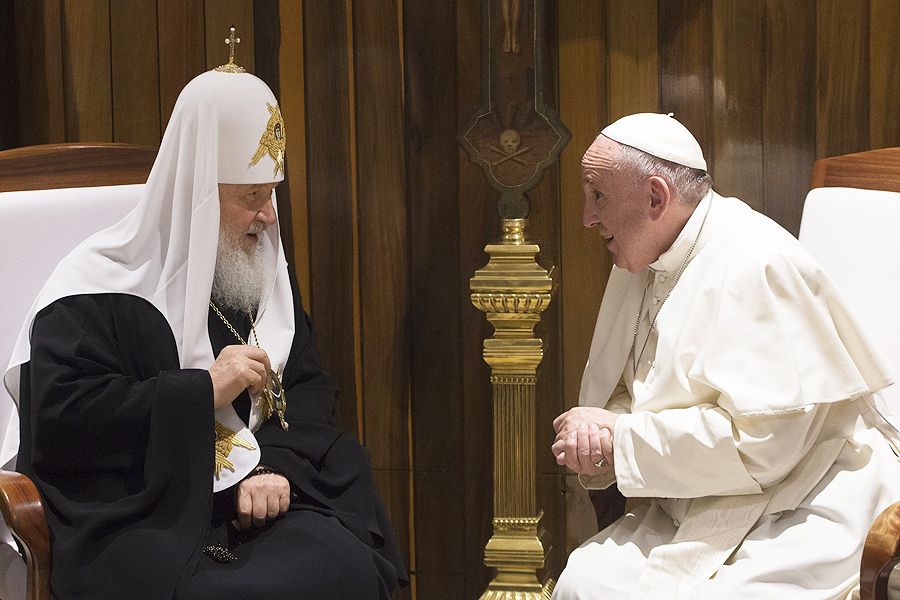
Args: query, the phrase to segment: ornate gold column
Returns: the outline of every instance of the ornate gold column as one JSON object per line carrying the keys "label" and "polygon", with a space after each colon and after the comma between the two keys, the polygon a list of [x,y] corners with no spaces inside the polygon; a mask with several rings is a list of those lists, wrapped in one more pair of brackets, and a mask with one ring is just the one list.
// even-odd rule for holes
{"label": "ornate gold column", "polygon": [[543,584],[536,573],[543,567],[549,548],[541,522],[542,512],[538,509],[536,496],[535,385],[537,370],[543,356],[542,340],[534,336],[534,329],[551,300],[553,283],[549,272],[538,265],[535,258],[540,247],[527,241],[525,234],[526,219],[503,219],[503,240],[484,249],[491,256],[488,264],[476,272],[470,283],[472,303],[485,313],[495,330],[493,337],[484,341],[483,350],[484,360],[490,365],[493,390],[493,447],[494,469],[493,535],[485,547],[485,564],[498,570],[481,599],[535,600],[549,598],[554,584],[552,578]]}
{"label": "ornate gold column", "polygon": [[543,352],[542,340],[534,336],[534,329],[551,300],[553,287],[550,273],[536,262],[539,246],[528,241],[525,234],[529,205],[526,193],[540,183],[545,169],[554,166],[570,135],[552,108],[544,104],[545,46],[543,0],[482,0],[482,84],[483,104],[460,134],[460,141],[474,162],[481,166],[490,184],[499,192],[498,209],[503,221],[502,242],[485,246],[491,260],[471,278],[472,301],[495,327],[494,336],[484,341],[483,356],[492,369],[493,401],[493,471],[494,475],[493,534],[485,548],[485,564],[498,570],[481,599],[489,600],[536,600],[549,597],[555,582],[541,573],[550,548],[542,526],[542,512],[537,504],[536,477],[536,379]]}

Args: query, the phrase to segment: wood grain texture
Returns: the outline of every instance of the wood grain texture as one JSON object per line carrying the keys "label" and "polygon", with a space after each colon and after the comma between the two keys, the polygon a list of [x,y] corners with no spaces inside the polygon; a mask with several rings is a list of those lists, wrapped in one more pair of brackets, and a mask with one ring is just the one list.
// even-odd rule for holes
{"label": "wood grain texture", "polygon": [[898,106],[900,106],[900,32],[900,4],[895,0],[870,0],[868,65],[869,65],[869,141],[868,148],[900,146],[900,118],[898,118]]}
{"label": "wood grain texture", "polygon": [[354,5],[353,14],[356,93],[357,176],[361,320],[365,325],[362,329],[362,380],[366,436],[375,468],[408,469],[407,417],[410,383],[409,288],[407,268],[396,268],[409,262],[403,123],[403,73],[397,13],[385,6],[363,3]]}
{"label": "wood grain texture", "polygon": [[62,142],[66,140],[62,52],[62,23],[61,0],[49,0],[39,3],[26,0],[15,0],[15,26],[17,33],[15,40],[19,120],[17,124],[19,144],[26,145]]}
{"label": "wood grain texture", "polygon": [[[599,132],[609,122],[611,97],[625,98],[628,94],[626,89],[612,90],[612,78],[608,83],[604,74],[612,70],[612,55],[619,53],[617,69],[628,71],[628,52],[606,47],[606,39],[612,35],[605,10],[591,10],[595,3],[587,0],[582,2],[567,2],[559,4],[559,74],[560,116],[572,134],[571,142],[561,155],[559,236],[561,240],[560,285],[558,300],[562,314],[563,376],[559,412],[577,405],[581,379],[590,345],[597,313],[612,263],[611,256],[596,231],[584,227],[582,223],[583,193],[581,175],[581,157]],[[566,510],[564,528],[554,536],[561,553],[570,549],[573,539],[585,540],[592,532],[578,514]],[[608,5],[609,13],[621,11],[615,2]],[[552,431],[551,421],[538,425]],[[620,99],[618,110],[629,112]],[[563,470],[557,466],[557,477],[563,477]]]}
{"label": "wood grain texture", "polygon": [[243,67],[251,73],[256,73],[254,43],[253,0],[204,0],[205,10],[204,15],[205,27],[206,69],[211,69],[228,62],[229,48],[223,41],[229,37],[229,28],[233,25],[236,29],[236,36],[241,39],[235,50],[235,63]]}
{"label": "wood grain texture", "polygon": [[110,2],[110,34],[113,126],[113,138],[116,142],[155,146],[160,142],[160,104],[154,100],[160,96],[157,23],[157,0],[129,0],[128,4],[120,2]]}
{"label": "wood grain texture", "polygon": [[[446,75],[455,71],[456,16],[448,3],[406,2],[403,6],[404,55],[406,188],[409,220],[409,306],[411,417],[414,474],[415,556],[411,557],[415,578],[416,597],[463,597],[466,544],[465,477],[462,380],[459,331],[462,289],[458,253],[460,231],[457,189],[457,116],[456,81]],[[442,547],[444,536],[452,537],[450,548]],[[436,494],[448,494],[446,504],[438,501]],[[420,26],[429,21],[433,27]]]}
{"label": "wood grain texture", "polygon": [[[606,4],[607,21],[608,81],[609,123],[628,114],[640,112],[659,112],[658,7],[658,0],[635,0],[626,3],[613,1]],[[604,10],[594,8],[597,3],[581,3],[575,17],[594,21],[602,14]],[[560,4],[568,13],[568,1]],[[601,70],[595,77],[603,74]],[[561,61],[562,66],[568,61]]]}
{"label": "wood grain texture", "polygon": [[113,141],[111,68],[110,53],[109,5],[107,0],[63,0],[62,6],[63,74],[65,97],[66,140],[85,140],[105,142]]}
{"label": "wood grain texture", "polygon": [[763,83],[765,8],[762,2],[721,2],[713,4],[713,62],[712,66],[713,98],[713,145],[709,157],[716,170],[715,189],[722,195],[739,197],[755,209],[764,211],[763,174],[762,115],[763,97],[760,93]]}
{"label": "wood grain texture", "polygon": [[364,425],[366,440],[383,496],[387,498],[388,513],[401,548],[408,557],[414,524],[410,518],[411,456],[409,428],[410,376],[410,293],[407,268],[396,268],[409,262],[408,210],[405,180],[405,146],[403,132],[403,62],[397,5],[379,6],[363,2],[352,7],[356,129],[356,157],[359,285],[361,353],[360,375],[363,410],[360,418]]}
{"label": "wood grain texture", "polygon": [[309,311],[310,303],[309,225],[308,215],[307,178],[306,174],[307,156],[304,97],[305,93],[303,19],[301,2],[279,2],[279,16],[281,35],[278,57],[281,108],[289,141],[285,166],[286,180],[285,185],[289,187],[290,199],[290,228],[293,254],[288,259],[294,269],[305,307]]}
{"label": "wood grain texture", "polygon": [[817,60],[816,103],[816,158],[860,151],[868,147],[869,122],[868,117],[869,104],[866,98],[869,90],[868,67],[869,44],[868,29],[869,21],[868,2],[845,2],[841,0],[819,0],[816,5],[816,56]]}
{"label": "wood grain texture", "polygon": [[408,492],[410,472],[406,469],[396,470],[374,468],[373,472],[378,493],[382,501],[394,534],[400,554],[404,558],[404,562],[408,565],[410,531],[410,522],[407,517],[410,511],[410,500]]}
{"label": "wood grain texture", "polygon": [[18,84],[16,66],[15,0],[0,0],[0,39],[5,40],[0,46],[0,79],[6,83],[0,89],[0,113],[6,117],[0,121],[0,150],[13,147],[19,146]]}
{"label": "wood grain texture", "polygon": [[820,159],[815,162],[811,179],[810,188],[827,187],[847,187],[900,192],[900,147],[892,147]]}
{"label": "wood grain texture", "polygon": [[816,90],[815,58],[816,54],[816,0],[767,0],[766,8],[765,86],[763,90],[762,122],[764,199],[765,212],[796,236],[799,232],[803,201],[808,189],[807,182],[815,156],[816,122],[815,96]]}
{"label": "wood grain texture", "polygon": [[[539,366],[535,394],[535,464],[540,474],[535,480],[536,486],[537,507],[545,512],[542,522],[549,534],[550,543],[555,547],[560,546],[565,525],[563,497],[558,493],[560,486],[559,469],[549,449],[556,434],[550,425],[555,417],[563,411],[564,401],[559,392],[563,381],[562,310],[558,283],[553,299],[535,329],[535,335],[541,338],[543,346],[543,358]],[[559,193],[561,176],[560,164],[556,163],[544,171],[542,180],[529,196],[528,238],[539,245],[541,249],[536,261],[545,269],[557,271],[561,262],[561,238],[559,233],[561,221],[572,217],[560,211]],[[543,80],[541,84],[544,102],[548,110],[558,111],[558,85],[559,73],[558,44],[559,28],[557,7],[552,2],[544,3],[544,39],[537,42],[545,44]],[[544,568],[556,575],[565,564],[565,557],[559,552],[552,552],[547,558]]]}
{"label": "wood grain texture", "polygon": [[205,70],[206,58],[205,41],[204,4],[203,0],[157,0],[158,63],[160,131],[160,137],[170,117],[179,93],[190,80]]}
{"label": "wood grain texture", "polygon": [[861,561],[860,578],[860,600],[887,600],[887,581],[892,568],[900,557],[900,503],[896,503],[887,507],[876,519],[870,529],[865,542]]}
{"label": "wood grain texture", "polygon": [[26,586],[26,596],[33,600],[51,600],[49,585],[51,563],[49,533],[40,496],[36,487],[27,476],[14,472],[0,471],[0,510],[13,535],[23,545],[27,565]]}
{"label": "wood grain texture", "polygon": [[[676,118],[691,131],[704,151],[708,164],[710,157],[715,156],[713,125],[711,66],[712,62],[712,4],[711,0],[667,0],[659,4],[660,108],[661,113],[673,112]],[[709,164],[709,169],[716,178],[715,164]]]}
{"label": "wood grain texture", "polygon": [[[486,587],[492,572],[483,563],[483,549],[492,532],[491,524],[493,492],[492,459],[492,391],[489,379],[490,370],[482,357],[483,340],[494,332],[482,313],[473,307],[470,301],[469,280],[476,270],[487,263],[488,257],[484,252],[485,243],[497,241],[500,236],[500,220],[497,208],[497,196],[486,180],[481,169],[470,161],[462,147],[457,146],[456,197],[454,204],[458,211],[458,239],[456,246],[458,269],[455,298],[458,303],[459,325],[457,331],[460,352],[463,447],[464,489],[478,492],[465,495],[464,508],[465,520],[464,539],[465,598],[478,598]],[[456,4],[456,123],[454,136],[483,104],[481,84],[482,71],[481,4],[478,0],[459,0]]]}
{"label": "wood grain texture", "polygon": [[[417,551],[415,562],[417,582],[431,575],[464,574],[467,555],[466,540],[462,530],[457,528],[458,524],[464,522],[467,492],[453,477],[447,477],[445,473],[436,471],[420,471],[415,473],[414,488],[415,492]],[[422,547],[426,540],[429,547]],[[458,597],[474,597],[468,594]]]}
{"label": "wood grain texture", "polygon": [[319,348],[325,367],[337,376],[341,390],[336,412],[338,423],[347,431],[358,432],[355,344],[357,340],[354,325],[354,295],[356,288],[354,269],[354,229],[358,226],[354,220],[350,126],[350,95],[348,69],[347,16],[344,2],[304,2],[304,53],[306,68],[306,128],[308,152],[307,163],[307,190],[309,206],[310,277],[311,281],[309,304],[319,335]]}
{"label": "wood grain texture", "polygon": [[106,185],[121,185],[145,182],[156,155],[154,148],[121,144],[101,143],[94,144],[64,143],[23,147],[0,152],[0,192]]}

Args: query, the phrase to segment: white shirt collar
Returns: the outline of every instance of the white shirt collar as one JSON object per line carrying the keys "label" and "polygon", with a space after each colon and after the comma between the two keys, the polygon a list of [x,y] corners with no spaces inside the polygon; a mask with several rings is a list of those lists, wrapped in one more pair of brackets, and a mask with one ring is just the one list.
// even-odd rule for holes
{"label": "white shirt collar", "polygon": [[713,193],[711,189],[696,206],[691,216],[671,246],[655,261],[648,266],[653,272],[675,272],[680,268],[698,235],[704,216],[711,201]]}

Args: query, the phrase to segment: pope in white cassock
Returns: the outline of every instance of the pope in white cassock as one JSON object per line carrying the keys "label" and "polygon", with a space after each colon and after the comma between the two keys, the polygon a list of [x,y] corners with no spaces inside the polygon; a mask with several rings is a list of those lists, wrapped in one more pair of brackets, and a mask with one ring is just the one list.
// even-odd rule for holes
{"label": "pope in white cassock", "polygon": [[900,464],[894,450],[898,434],[873,406],[873,395],[893,379],[828,276],[792,235],[736,198],[721,197],[713,191],[702,151],[691,133],[670,115],[640,114],[623,117],[603,130],[582,160],[585,226],[598,229],[615,260],[602,303],[579,397],[579,405],[554,420],[557,435],[552,448],[558,463],[576,472],[584,488],[603,489],[615,485],[628,500],[626,514],[573,551],[553,593],[556,600],[615,598],[824,599],[853,597],[858,586],[859,563],[867,529],[880,511],[900,497]]}

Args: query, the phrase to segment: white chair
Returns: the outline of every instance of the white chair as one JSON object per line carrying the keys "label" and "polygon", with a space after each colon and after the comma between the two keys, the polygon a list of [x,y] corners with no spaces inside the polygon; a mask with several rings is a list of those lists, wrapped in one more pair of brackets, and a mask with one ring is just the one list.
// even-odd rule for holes
{"label": "white chair", "polygon": [[[896,299],[900,293],[900,269],[896,265],[900,255],[900,148],[888,148],[816,160],[809,194],[804,205],[799,239],[827,270],[892,364],[895,376],[900,377],[900,316]],[[887,598],[888,579],[895,565],[900,564],[900,502],[887,508],[873,525],[867,538],[861,563],[860,580],[861,600],[883,600]],[[900,423],[900,383],[881,391],[879,410],[897,427]]]}
{"label": "white chair", "polygon": [[[153,149],[119,144],[64,144],[30,147],[0,152],[0,280],[5,284],[0,296],[0,372],[4,373],[22,323],[35,296],[59,260],[86,237],[118,220],[135,205],[155,156]],[[49,600],[49,537],[40,498],[35,487],[25,476],[4,470],[0,475],[0,508],[12,534],[0,526],[0,561],[0,597],[6,600],[29,599]],[[0,386],[0,433],[5,432],[0,448],[0,465],[9,470],[14,469],[19,438],[18,417],[4,386]],[[12,543],[13,536],[20,543],[25,556],[24,563]]]}

